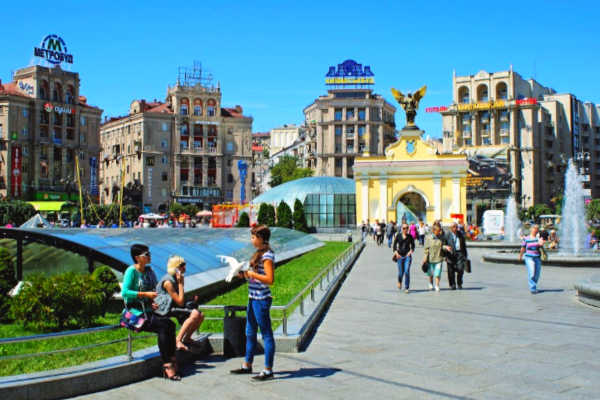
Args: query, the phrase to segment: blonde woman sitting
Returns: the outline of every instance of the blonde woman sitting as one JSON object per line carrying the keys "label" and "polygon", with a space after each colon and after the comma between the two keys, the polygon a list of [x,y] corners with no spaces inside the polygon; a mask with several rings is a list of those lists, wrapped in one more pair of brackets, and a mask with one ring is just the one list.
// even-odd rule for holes
{"label": "blonde woman sitting", "polygon": [[154,312],[159,315],[173,317],[177,318],[181,326],[179,333],[176,337],[176,346],[177,350],[189,350],[187,346],[191,340],[192,335],[199,327],[203,321],[204,317],[202,313],[195,308],[196,304],[186,307],[184,300],[184,276],[186,269],[186,264],[184,259],[179,256],[171,256],[168,261],[167,266],[167,274],[163,276],[157,286],[156,291],[159,294],[155,300],[159,307]]}

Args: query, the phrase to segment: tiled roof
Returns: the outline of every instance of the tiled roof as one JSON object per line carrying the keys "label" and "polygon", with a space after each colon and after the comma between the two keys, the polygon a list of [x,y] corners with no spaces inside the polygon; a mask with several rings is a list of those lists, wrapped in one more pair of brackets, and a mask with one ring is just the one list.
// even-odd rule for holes
{"label": "tiled roof", "polygon": [[173,111],[167,103],[163,103],[157,102],[155,103],[147,103],[146,106],[145,112],[162,113],[173,113]]}
{"label": "tiled roof", "polygon": [[261,137],[265,138],[270,137],[270,132],[257,132],[252,134],[253,137],[261,138]]}
{"label": "tiled roof", "polygon": [[221,108],[221,114],[223,117],[242,118],[247,118],[249,117],[243,115],[243,111],[242,107],[238,105],[234,108]]}
{"label": "tiled roof", "polygon": [[7,95],[18,96],[28,98],[33,98],[33,96],[27,95],[22,92],[18,89],[17,84],[13,82],[9,83],[0,83],[0,95]]}

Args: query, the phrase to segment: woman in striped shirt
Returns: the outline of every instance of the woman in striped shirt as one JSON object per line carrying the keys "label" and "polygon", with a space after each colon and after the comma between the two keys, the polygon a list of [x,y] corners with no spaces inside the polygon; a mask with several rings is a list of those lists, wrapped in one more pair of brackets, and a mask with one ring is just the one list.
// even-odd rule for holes
{"label": "woman in striped shirt", "polygon": [[535,223],[531,228],[529,236],[523,237],[522,244],[518,260],[523,261],[523,254],[525,254],[525,262],[528,272],[528,281],[531,294],[537,294],[537,285],[541,271],[541,256],[539,248],[544,245],[544,239],[536,237],[540,227]]}
{"label": "woman in striped shirt", "polygon": [[270,317],[270,310],[272,303],[272,296],[269,286],[274,283],[274,254],[269,245],[270,231],[266,225],[259,225],[251,229],[251,243],[257,249],[250,261],[251,270],[241,272],[239,276],[248,280],[249,298],[247,309],[246,336],[246,356],[241,368],[229,372],[233,374],[252,374],[252,364],[257,345],[257,329],[259,326],[264,343],[265,363],[265,368],[259,375],[253,376],[253,379],[261,381],[274,378],[272,370],[274,358],[275,346]]}

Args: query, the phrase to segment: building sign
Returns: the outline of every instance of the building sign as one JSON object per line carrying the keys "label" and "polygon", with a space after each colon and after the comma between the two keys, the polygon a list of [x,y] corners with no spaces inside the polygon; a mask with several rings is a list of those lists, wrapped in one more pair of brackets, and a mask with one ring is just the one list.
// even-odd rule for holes
{"label": "building sign", "polygon": [[52,192],[36,191],[34,194],[34,199],[37,201],[65,201],[69,200],[74,201],[79,201],[78,193],[72,193],[68,194],[63,192]]}
{"label": "building sign", "polygon": [[32,85],[26,82],[20,81],[18,83],[18,87],[26,94],[32,96],[34,93],[34,89]]}
{"label": "building sign", "polygon": [[62,38],[54,34],[52,34],[45,37],[42,41],[39,47],[34,47],[34,56],[42,58],[54,65],[58,65],[64,62],[71,64],[73,63],[73,55],[69,54],[66,44]]}
{"label": "building sign", "polygon": [[55,105],[51,103],[47,102],[49,103],[44,104],[44,108],[46,112],[50,112],[49,113],[53,111],[59,114],[75,114],[75,110],[73,107],[67,106],[63,106]]}
{"label": "building sign", "polygon": [[506,158],[494,157],[495,158],[479,155],[468,157],[469,166],[468,173],[466,180],[467,189],[471,192],[481,191],[487,193],[485,195],[489,196],[491,191],[510,191],[510,181],[509,166]]}
{"label": "building sign", "polygon": [[151,202],[152,200],[152,177],[153,169],[152,167],[148,167],[147,171],[148,181],[148,185],[147,183],[148,189],[148,194],[147,198],[148,202]]}
{"label": "building sign", "polygon": [[375,83],[373,74],[369,66],[365,66],[349,59],[336,66],[338,67],[330,66],[325,80],[327,85],[371,85]]}
{"label": "building sign", "polygon": [[497,100],[495,101],[481,102],[477,103],[461,104],[463,103],[457,105],[458,111],[467,111],[486,110],[500,108],[504,108],[507,106],[505,100]]}
{"label": "building sign", "polygon": [[12,147],[11,164],[11,197],[21,197],[21,186],[22,176],[21,172],[22,166],[22,160],[21,147],[19,146]]}
{"label": "building sign", "polygon": [[90,157],[90,191],[91,195],[95,196],[99,195],[98,182],[97,178],[98,168],[98,161],[96,157]]}
{"label": "building sign", "polygon": [[517,99],[516,102],[517,105],[533,105],[537,104],[537,99],[535,98],[526,98],[522,99]]}
{"label": "building sign", "polygon": [[240,201],[242,204],[245,203],[245,182],[247,174],[247,170],[248,164],[244,161],[243,160],[239,160],[237,164],[240,175],[241,186],[240,193]]}
{"label": "building sign", "polygon": [[428,113],[441,112],[448,111],[448,107],[446,106],[438,106],[434,107],[428,107],[424,110]]}
{"label": "building sign", "polygon": [[252,151],[256,151],[261,152],[263,151],[263,147],[259,145],[252,145]]}

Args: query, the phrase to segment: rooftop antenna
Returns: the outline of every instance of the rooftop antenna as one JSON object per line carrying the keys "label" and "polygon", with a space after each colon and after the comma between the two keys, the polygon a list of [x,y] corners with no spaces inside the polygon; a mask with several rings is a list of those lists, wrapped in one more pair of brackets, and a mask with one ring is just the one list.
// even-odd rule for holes
{"label": "rooftop antenna", "polygon": [[177,80],[178,84],[187,87],[192,87],[198,85],[205,87],[212,87],[213,78],[212,74],[203,70],[201,62],[195,60],[192,67],[186,67],[182,66],[178,67],[178,75]]}

